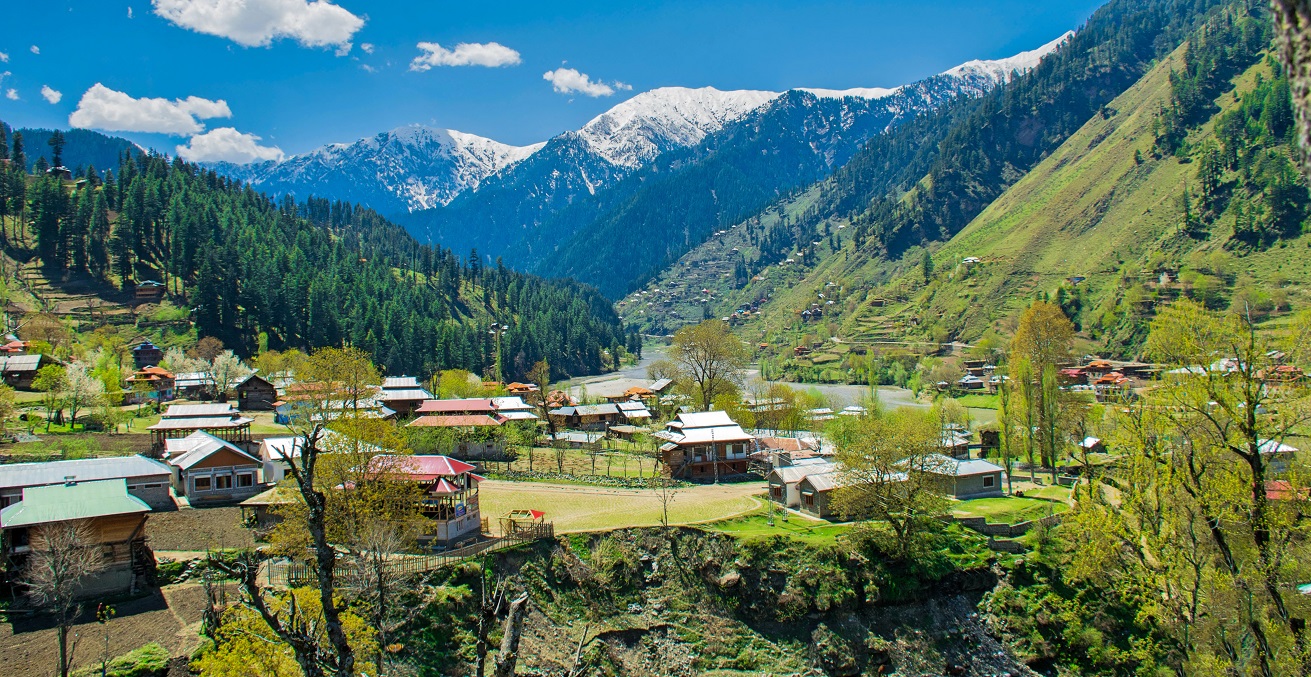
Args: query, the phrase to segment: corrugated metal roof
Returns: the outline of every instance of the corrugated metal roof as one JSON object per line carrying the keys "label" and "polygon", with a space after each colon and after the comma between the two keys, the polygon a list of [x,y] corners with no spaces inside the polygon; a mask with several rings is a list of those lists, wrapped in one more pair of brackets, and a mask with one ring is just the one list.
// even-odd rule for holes
{"label": "corrugated metal roof", "polygon": [[421,387],[416,377],[408,376],[397,376],[393,377],[388,377],[383,380],[382,387],[384,390],[397,389],[417,389]]}
{"label": "corrugated metal roof", "polygon": [[167,418],[212,417],[227,415],[237,415],[238,411],[229,403],[215,403],[211,404],[174,404],[170,405],[163,416]]}
{"label": "corrugated metal roof", "polygon": [[107,479],[73,484],[58,484],[24,488],[22,500],[7,507],[0,514],[0,527],[12,528],[123,514],[145,513],[150,511],[149,505],[127,492],[126,479]]}
{"label": "corrugated metal roof", "polygon": [[219,418],[184,418],[176,419],[166,418],[146,429],[151,430],[177,430],[218,429],[235,428],[252,423],[254,419],[246,418],[235,418],[221,417]]}
{"label": "corrugated metal roof", "polygon": [[596,405],[583,405],[574,407],[575,414],[579,416],[590,416],[609,415],[620,414],[619,410],[617,406],[613,404],[598,404]]}
{"label": "corrugated metal roof", "polygon": [[708,412],[680,413],[675,421],[670,423],[671,426],[678,427],[686,430],[694,428],[706,428],[737,425],[725,411],[710,411]]}
{"label": "corrugated metal roof", "polygon": [[407,425],[411,427],[494,427],[500,425],[500,421],[489,416],[480,414],[468,415],[430,415],[420,416]]}
{"label": "corrugated metal roof", "polygon": [[225,449],[237,454],[247,459],[252,463],[258,463],[260,460],[232,444],[203,431],[196,431],[183,440],[188,443],[189,448],[179,455],[168,459],[169,464],[185,470],[189,469],[214,454]]}
{"label": "corrugated metal roof", "polygon": [[0,356],[0,372],[7,373],[37,371],[40,367],[43,355],[39,354],[32,354],[30,355],[16,355]]}
{"label": "corrugated metal roof", "polygon": [[446,399],[425,401],[416,411],[420,413],[430,413],[491,412],[495,409],[492,401],[487,398],[468,398],[464,399]]}
{"label": "corrugated metal roof", "polygon": [[76,480],[82,482],[110,479],[166,476],[171,473],[166,464],[138,455],[123,457],[99,458],[0,465],[0,488],[25,487],[62,483],[70,476]]}
{"label": "corrugated metal roof", "polygon": [[422,401],[431,399],[431,394],[425,390],[420,388],[414,389],[384,389],[377,398],[382,402],[393,401]]}
{"label": "corrugated metal roof", "polygon": [[371,462],[372,466],[383,471],[391,471],[405,474],[416,480],[436,479],[440,477],[452,477],[471,472],[476,466],[445,456],[439,455],[418,455],[402,456],[382,454],[374,457]]}

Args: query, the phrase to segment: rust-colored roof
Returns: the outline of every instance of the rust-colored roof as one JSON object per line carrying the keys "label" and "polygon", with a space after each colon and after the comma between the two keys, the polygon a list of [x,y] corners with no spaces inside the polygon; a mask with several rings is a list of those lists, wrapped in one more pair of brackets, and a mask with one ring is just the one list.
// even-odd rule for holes
{"label": "rust-colored roof", "polygon": [[421,414],[449,414],[453,413],[494,412],[495,408],[493,401],[489,398],[467,398],[459,399],[426,400],[415,412]]}
{"label": "rust-colored roof", "polygon": [[460,414],[452,415],[427,415],[421,416],[407,425],[414,427],[494,427],[502,424],[499,420],[490,416],[481,414],[468,415]]}

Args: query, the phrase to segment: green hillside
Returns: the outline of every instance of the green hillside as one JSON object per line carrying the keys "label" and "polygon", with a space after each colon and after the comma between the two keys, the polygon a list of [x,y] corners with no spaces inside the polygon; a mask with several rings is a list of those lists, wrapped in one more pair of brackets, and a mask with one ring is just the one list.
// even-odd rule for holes
{"label": "green hillside", "polygon": [[[628,320],[659,332],[705,316],[728,316],[762,298],[763,305],[733,318],[744,338],[767,345],[762,355],[797,378],[862,381],[870,370],[883,372],[946,341],[1005,340],[1019,311],[1038,295],[1058,301],[1080,328],[1085,350],[1127,357],[1137,353],[1149,319],[1160,304],[1186,294],[1216,308],[1243,307],[1273,322],[1304,303],[1311,239],[1301,234],[1309,211],[1307,190],[1292,161],[1287,85],[1275,60],[1251,43],[1268,40],[1264,16],[1235,4],[1235,11],[1219,14],[1090,119],[944,243],[928,243],[932,274],[925,279],[922,245],[892,259],[855,246],[856,229],[843,216],[813,217],[829,184],[822,183],[711,240],[618,307]],[[745,280],[735,260],[771,262],[759,255],[772,235],[786,231],[794,234],[787,260],[751,269]],[[810,356],[794,356],[793,346],[824,344]],[[796,224],[814,221],[819,225],[803,234]]]}

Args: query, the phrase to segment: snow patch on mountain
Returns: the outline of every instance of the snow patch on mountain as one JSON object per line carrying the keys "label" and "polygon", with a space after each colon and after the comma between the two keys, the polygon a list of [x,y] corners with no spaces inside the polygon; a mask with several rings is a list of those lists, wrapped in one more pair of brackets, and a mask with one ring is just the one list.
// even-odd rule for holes
{"label": "snow patch on mountain", "polygon": [[1010,57],[996,60],[972,60],[945,71],[943,75],[960,77],[985,76],[999,83],[1009,81],[1014,73],[1024,73],[1038,65],[1042,58],[1055,51],[1075,33],[1068,30],[1065,34],[1033,50],[1025,51]]}
{"label": "snow patch on mountain", "polygon": [[614,165],[635,168],[671,148],[693,146],[729,122],[740,118],[777,97],[780,93],[754,90],[721,91],[712,87],[697,88],[665,87],[641,93],[619,104],[588,122],[576,133],[598,154]]}

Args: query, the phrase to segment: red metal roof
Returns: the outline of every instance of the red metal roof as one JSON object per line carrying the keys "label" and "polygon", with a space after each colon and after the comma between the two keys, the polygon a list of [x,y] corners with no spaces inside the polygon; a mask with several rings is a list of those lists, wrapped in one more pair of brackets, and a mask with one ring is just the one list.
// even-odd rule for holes
{"label": "red metal roof", "polygon": [[488,398],[469,398],[461,399],[427,400],[415,411],[421,414],[438,413],[491,412],[495,410],[492,400]]}
{"label": "red metal roof", "polygon": [[407,456],[379,455],[373,459],[376,468],[385,469],[389,466],[395,466],[395,472],[402,473],[413,481],[431,481],[446,477],[454,477],[470,472],[476,468],[472,465],[443,455],[417,455]]}
{"label": "red metal roof", "polygon": [[432,494],[453,494],[458,493],[462,490],[453,484],[448,480],[444,478],[438,481],[429,492]]}

